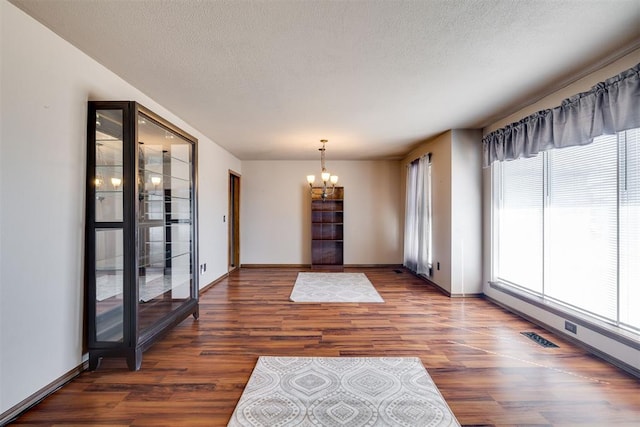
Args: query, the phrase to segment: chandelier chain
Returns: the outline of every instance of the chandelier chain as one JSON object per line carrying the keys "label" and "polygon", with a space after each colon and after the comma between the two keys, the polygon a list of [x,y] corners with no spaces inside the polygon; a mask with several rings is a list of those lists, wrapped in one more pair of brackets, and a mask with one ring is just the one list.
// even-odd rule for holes
{"label": "chandelier chain", "polygon": [[[321,194],[321,198],[323,201],[332,195],[335,189],[335,185],[338,180],[338,176],[329,174],[326,169],[326,147],[325,145],[328,141],[324,139],[322,141],[321,139],[322,147],[318,149],[321,153],[321,175],[322,181]],[[311,193],[313,193],[313,183],[315,180],[315,175],[308,175],[307,178]],[[328,189],[328,183],[332,187]]]}

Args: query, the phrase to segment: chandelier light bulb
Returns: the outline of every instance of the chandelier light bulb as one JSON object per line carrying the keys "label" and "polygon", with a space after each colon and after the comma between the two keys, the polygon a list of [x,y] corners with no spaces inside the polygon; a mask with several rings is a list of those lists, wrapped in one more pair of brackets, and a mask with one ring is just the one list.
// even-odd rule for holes
{"label": "chandelier light bulb", "polygon": [[330,177],[330,181],[332,185],[333,185],[337,184],[338,180],[338,176],[337,175],[333,175]]}
{"label": "chandelier light bulb", "polygon": [[159,176],[152,176],[151,179],[152,184],[156,186],[158,185],[162,182],[162,178]]}
{"label": "chandelier light bulb", "polygon": [[311,185],[315,182],[315,175],[307,175],[306,180],[307,178],[307,182]]}
{"label": "chandelier light bulb", "polygon": [[321,173],[322,181],[326,183],[328,181],[329,181],[331,174],[328,172],[323,172]]}
{"label": "chandelier light bulb", "polygon": [[114,188],[116,189],[120,186],[122,182],[121,178],[116,177],[112,177],[111,180],[111,182]]}

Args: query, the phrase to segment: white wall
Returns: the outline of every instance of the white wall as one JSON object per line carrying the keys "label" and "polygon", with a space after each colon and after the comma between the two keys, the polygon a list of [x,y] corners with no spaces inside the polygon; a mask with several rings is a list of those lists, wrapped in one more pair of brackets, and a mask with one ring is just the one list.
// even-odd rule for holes
{"label": "white wall", "polygon": [[200,139],[199,144],[198,190],[199,234],[199,264],[206,264],[206,271],[199,277],[199,283],[201,288],[227,273],[228,269],[228,229],[229,193],[229,169],[241,174],[242,169],[240,161],[216,144]]}
{"label": "white wall", "polygon": [[208,263],[207,274],[200,277],[203,285],[227,272],[227,230],[221,219],[227,210],[227,169],[241,171],[240,162],[180,119],[4,0],[0,0],[0,86],[1,90],[0,151],[0,371],[0,414],[82,363],[84,222],[87,100],[136,100],[198,138],[199,142],[200,246],[201,261]]}
{"label": "white wall", "polygon": [[477,294],[482,292],[482,168],[481,130],[452,130],[451,178],[452,182],[451,223],[451,266],[452,284],[451,293],[456,295]]}
{"label": "white wall", "polygon": [[640,62],[640,48],[606,66],[545,97],[538,101],[518,111],[496,121],[483,129],[483,134],[485,135],[507,125],[518,121],[527,116],[539,111],[546,109],[553,108],[560,105],[561,101],[576,94],[590,90],[594,85],[618,74],[636,65]]}
{"label": "white wall", "polygon": [[[484,293],[491,298],[517,311],[533,318],[563,333],[564,329],[564,318],[553,314],[490,287],[489,282],[493,276],[491,261],[493,248],[492,239],[492,230],[493,216],[491,190],[491,169],[483,169],[483,210],[484,214],[483,227],[484,244],[483,249],[483,279]],[[535,112],[560,105],[562,100],[578,93],[588,91],[592,86],[636,65],[640,62],[640,49],[626,56],[521,110],[492,124],[483,130],[485,134],[519,120]],[[640,370],[640,352],[617,341],[583,327],[578,327],[578,335],[568,334],[568,335],[621,361]]]}
{"label": "white wall", "polygon": [[[309,174],[319,175],[320,165],[319,161],[244,161],[241,188],[241,264],[310,264],[310,198],[305,177]],[[339,185],[345,188],[344,241],[344,264],[402,264],[402,209],[403,197],[398,190],[400,186],[399,161],[335,161],[327,160],[327,168],[340,177]]]}

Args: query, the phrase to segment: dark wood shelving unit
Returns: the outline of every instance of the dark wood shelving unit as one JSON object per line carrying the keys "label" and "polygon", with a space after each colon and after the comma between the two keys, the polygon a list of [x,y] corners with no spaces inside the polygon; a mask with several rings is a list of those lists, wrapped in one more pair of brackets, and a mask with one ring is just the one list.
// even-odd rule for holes
{"label": "dark wood shelving unit", "polygon": [[322,197],[322,189],[314,187],[311,194],[311,225],[312,251],[312,268],[343,268],[344,243],[344,187],[335,187],[332,192],[328,189],[329,194],[324,200]]}

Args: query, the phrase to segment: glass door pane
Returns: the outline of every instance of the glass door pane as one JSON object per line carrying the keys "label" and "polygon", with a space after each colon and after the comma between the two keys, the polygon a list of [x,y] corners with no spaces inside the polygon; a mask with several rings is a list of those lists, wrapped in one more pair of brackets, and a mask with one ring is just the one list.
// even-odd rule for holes
{"label": "glass door pane", "polygon": [[191,290],[192,280],[193,249],[191,232],[193,216],[192,207],[192,144],[178,135],[161,126],[143,114],[138,115],[138,197],[139,239],[138,246],[139,278],[138,282],[140,331],[145,330],[192,298]]}
{"label": "glass door pane", "polygon": [[122,110],[97,110],[96,115],[96,133],[95,138],[96,142],[95,153],[96,162],[94,183],[96,188],[95,217],[95,222],[123,222],[123,143]]}
{"label": "glass door pane", "polygon": [[123,231],[119,229],[96,229],[96,246],[95,250],[96,256],[96,340],[107,342],[123,342],[123,296],[124,292],[123,269]]}
{"label": "glass door pane", "polygon": [[95,221],[96,225],[95,240],[95,311],[96,341],[107,342],[122,342],[124,337],[124,319],[123,232],[121,224],[123,219],[123,111],[118,108],[108,110],[97,110],[95,120],[95,165],[93,181],[95,188]]}

